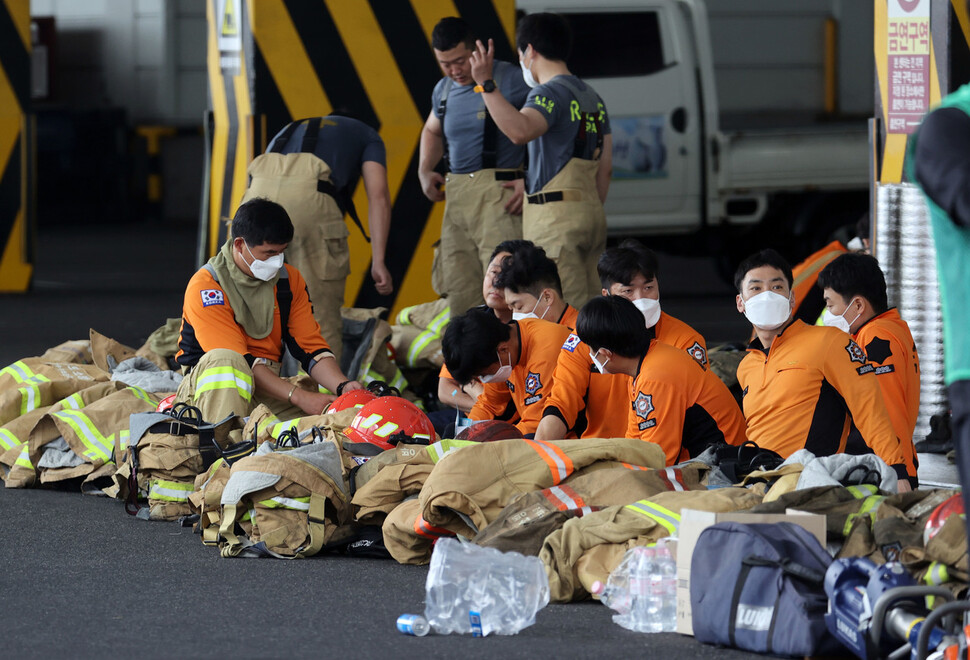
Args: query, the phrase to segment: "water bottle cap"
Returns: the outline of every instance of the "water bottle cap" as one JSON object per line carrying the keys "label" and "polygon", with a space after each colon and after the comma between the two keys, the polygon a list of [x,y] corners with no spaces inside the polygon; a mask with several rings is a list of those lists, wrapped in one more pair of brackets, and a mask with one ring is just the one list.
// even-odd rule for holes
{"label": "water bottle cap", "polygon": [[592,584],[591,589],[591,593],[597,595],[602,594],[605,589],[604,585],[601,581],[597,580]]}

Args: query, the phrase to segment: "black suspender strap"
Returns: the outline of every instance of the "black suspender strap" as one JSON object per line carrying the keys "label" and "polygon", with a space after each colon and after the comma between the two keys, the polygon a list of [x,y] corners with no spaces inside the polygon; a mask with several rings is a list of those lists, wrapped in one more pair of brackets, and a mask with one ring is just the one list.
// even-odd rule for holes
{"label": "black suspender strap", "polygon": [[281,153],[289,141],[296,129],[302,122],[295,121],[288,124],[278,136],[273,147],[269,152],[272,153]]}
{"label": "black suspender strap", "polygon": [[442,159],[445,165],[446,169],[450,170],[450,163],[447,140],[445,136],[444,126],[447,103],[447,99],[454,81],[450,77],[445,79],[438,105],[438,113],[442,131],[442,140],[443,152]]}
{"label": "black suspender strap", "polygon": [[303,138],[300,151],[304,153],[315,153],[315,151],[322,119],[320,116],[307,120],[307,126]]}
{"label": "black suspender strap", "polygon": [[496,167],[496,153],[497,135],[498,131],[497,126],[487,109],[485,111],[484,127],[481,158],[481,165],[482,169],[492,169]]}
{"label": "black suspender strap", "polygon": [[318,192],[331,196],[336,202],[341,211],[348,214],[360,230],[367,243],[371,242],[358,215],[355,205],[351,196],[347,194],[343,194],[339,192],[334,184],[330,181],[318,180],[317,185]]}
{"label": "black suspender strap", "polygon": [[288,325],[288,320],[293,296],[289,281],[288,273],[284,266],[281,271],[276,287],[276,297],[280,312],[281,326],[282,334],[284,338],[290,336]]}

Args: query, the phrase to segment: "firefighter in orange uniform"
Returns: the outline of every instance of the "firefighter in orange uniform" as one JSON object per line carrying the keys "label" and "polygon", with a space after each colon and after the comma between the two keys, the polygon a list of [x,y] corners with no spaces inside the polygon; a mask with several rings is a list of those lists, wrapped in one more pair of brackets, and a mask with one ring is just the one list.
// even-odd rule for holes
{"label": "firefighter in orange uniform", "polygon": [[443,351],[445,364],[455,380],[463,385],[477,379],[484,383],[483,391],[467,416],[473,420],[495,419],[503,415],[509,401],[513,401],[520,416],[517,428],[525,434],[532,435],[536,430],[546,398],[553,382],[553,374],[560,347],[569,335],[569,329],[564,326],[537,319],[526,319],[504,324],[490,311],[473,308],[465,314],[452,319],[447,326],[443,339]]}
{"label": "firefighter in orange uniform", "polygon": [[745,423],[735,400],[725,385],[713,372],[704,369],[682,351],[653,339],[643,326],[643,315],[630,301],[618,296],[594,298],[581,309],[577,323],[577,335],[589,348],[590,357],[599,373],[625,374],[633,380],[627,400],[629,404],[627,436],[655,443],[663,448],[668,466],[701,454],[709,445],[723,443],[739,445],[745,441]]}
{"label": "firefighter in orange uniform", "polygon": [[899,492],[909,491],[916,474],[907,450],[894,431],[874,374],[864,352],[852,338],[834,328],[812,326],[793,318],[792,269],[776,251],[768,249],[751,256],[740,265],[735,277],[737,308],[754,326],[757,335],[737,369],[738,380],[743,392],[743,408],[747,423],[747,438],[786,457],[804,447],[818,457],[845,452],[851,423],[855,423],[868,447],[897,472]]}

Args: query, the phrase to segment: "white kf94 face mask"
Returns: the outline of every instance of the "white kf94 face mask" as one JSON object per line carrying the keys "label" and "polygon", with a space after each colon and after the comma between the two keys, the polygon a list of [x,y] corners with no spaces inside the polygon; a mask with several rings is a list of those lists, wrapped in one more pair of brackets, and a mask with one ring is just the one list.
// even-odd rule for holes
{"label": "white kf94 face mask", "polygon": [[595,367],[600,374],[606,374],[605,369],[605,365],[609,362],[610,358],[601,361],[597,358],[598,352],[603,349],[599,349],[596,351],[590,351],[589,354],[592,361]]}
{"label": "white kf94 face mask", "polygon": [[791,313],[791,302],[790,298],[771,291],[765,291],[754,296],[744,302],[744,314],[755,327],[765,330],[773,330],[783,325],[788,319]]}
{"label": "white kf94 face mask", "polygon": [[655,300],[650,298],[640,298],[632,301],[644,317],[646,328],[653,328],[659,320],[661,315],[661,308],[659,300]]}
{"label": "white kf94 face mask", "polygon": [[[851,326],[861,315],[861,311],[852,321],[848,321],[843,317],[848,309],[848,305],[841,315],[836,315],[825,309],[823,313],[823,325],[837,328],[849,334]],[[850,301],[850,306],[853,301]]]}
{"label": "white kf94 face mask", "polygon": [[512,312],[512,320],[517,321],[533,318],[543,320],[549,309],[548,305],[541,316],[536,315],[535,311],[540,303],[541,299],[537,299],[536,303],[532,311],[528,312]]}
{"label": "white kf94 face mask", "polygon": [[512,370],[511,360],[511,356],[509,353],[509,364],[503,366],[500,354],[497,351],[497,355],[499,363],[499,369],[493,374],[484,374],[478,377],[482,383],[499,382],[507,380],[511,374]]}
{"label": "white kf94 face mask", "polygon": [[268,281],[272,280],[283,265],[284,258],[282,253],[263,260],[256,259],[248,245],[244,243],[253,261],[249,266],[254,277],[263,281]]}

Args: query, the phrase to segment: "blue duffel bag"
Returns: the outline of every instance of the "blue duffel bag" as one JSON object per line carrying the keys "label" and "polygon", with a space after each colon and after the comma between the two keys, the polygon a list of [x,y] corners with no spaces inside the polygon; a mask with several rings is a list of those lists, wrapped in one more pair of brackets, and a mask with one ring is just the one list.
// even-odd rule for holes
{"label": "blue duffel bag", "polygon": [[811,533],[794,523],[748,524],[725,522],[710,526],[701,532],[691,559],[690,594],[694,637],[702,642],[733,647],[754,652],[793,656],[808,656],[840,651],[841,647],[828,631],[823,618],[828,606],[824,588],[824,575],[832,559]]}

